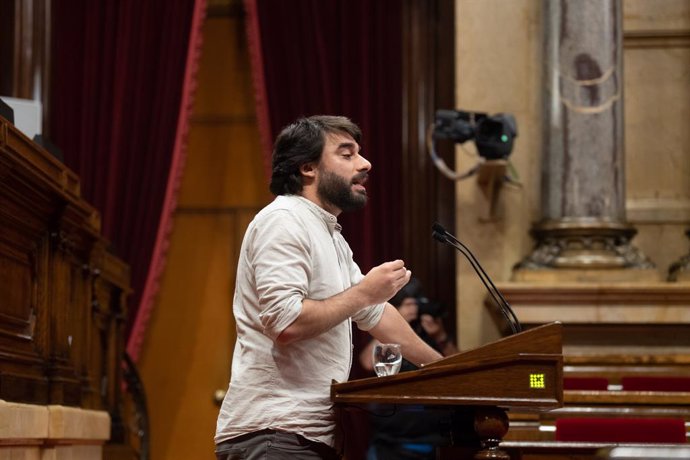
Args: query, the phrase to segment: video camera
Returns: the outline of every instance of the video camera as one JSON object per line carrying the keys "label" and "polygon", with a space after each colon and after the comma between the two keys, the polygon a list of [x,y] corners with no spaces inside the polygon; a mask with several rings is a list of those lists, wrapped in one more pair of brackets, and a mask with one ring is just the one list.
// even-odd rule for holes
{"label": "video camera", "polygon": [[434,139],[448,139],[458,143],[462,143],[473,138],[479,155],[490,160],[507,158],[511,153],[513,146],[514,139],[517,135],[517,124],[513,115],[500,113],[493,115],[481,112],[471,112],[452,110],[436,110],[433,134]]}

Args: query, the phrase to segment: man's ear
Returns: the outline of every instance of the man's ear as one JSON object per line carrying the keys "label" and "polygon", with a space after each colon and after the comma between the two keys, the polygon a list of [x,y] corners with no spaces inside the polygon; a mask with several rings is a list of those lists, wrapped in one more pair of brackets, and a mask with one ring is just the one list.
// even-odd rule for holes
{"label": "man's ear", "polygon": [[312,162],[307,163],[303,164],[300,167],[300,172],[303,176],[311,178],[314,178],[316,174],[317,167],[316,163]]}

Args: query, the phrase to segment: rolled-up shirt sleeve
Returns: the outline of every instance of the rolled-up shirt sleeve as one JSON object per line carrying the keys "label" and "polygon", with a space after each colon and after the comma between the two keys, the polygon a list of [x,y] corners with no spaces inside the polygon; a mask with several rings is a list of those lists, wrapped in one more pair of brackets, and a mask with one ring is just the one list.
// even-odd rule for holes
{"label": "rolled-up shirt sleeve", "polygon": [[360,310],[353,318],[360,330],[368,331],[378,324],[384,312],[385,303],[377,304]]}
{"label": "rolled-up shirt sleeve", "polygon": [[309,258],[310,244],[308,236],[299,229],[290,213],[284,210],[279,210],[266,215],[254,228],[252,251],[248,254],[254,273],[258,298],[261,310],[259,315],[264,334],[274,340],[300,315],[303,301],[306,297],[311,276],[311,266]]}

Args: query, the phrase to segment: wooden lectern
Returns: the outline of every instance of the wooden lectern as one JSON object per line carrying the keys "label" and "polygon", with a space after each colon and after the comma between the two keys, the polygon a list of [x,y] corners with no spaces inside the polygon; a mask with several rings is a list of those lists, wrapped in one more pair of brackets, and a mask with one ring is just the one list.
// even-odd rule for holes
{"label": "wooden lectern", "polygon": [[508,428],[508,419],[505,411],[518,407],[521,412],[550,410],[563,406],[563,389],[562,324],[555,322],[507,337],[481,347],[447,357],[417,370],[391,376],[369,378],[340,383],[334,383],[331,387],[331,398],[337,406],[374,404],[441,406],[470,409],[474,412],[474,429],[482,448],[475,455],[476,459],[498,458],[509,459],[509,455],[498,447]]}

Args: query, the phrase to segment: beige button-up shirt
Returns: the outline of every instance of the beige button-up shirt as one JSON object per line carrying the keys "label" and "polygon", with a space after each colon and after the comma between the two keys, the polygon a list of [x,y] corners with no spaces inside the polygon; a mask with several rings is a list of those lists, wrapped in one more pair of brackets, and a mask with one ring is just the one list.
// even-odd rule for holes
{"label": "beige button-up shirt", "polygon": [[360,282],[363,276],[352,258],[352,251],[341,234],[337,218],[310,201],[299,196],[280,196],[256,215],[247,230],[241,248],[233,306],[237,329],[230,385],[219,414],[215,439],[218,443],[242,434],[268,428],[300,434],[312,440],[334,445],[335,421],[330,395],[331,381],[347,381],[352,363],[351,319],[355,321],[360,329],[369,330],[377,324],[383,313],[384,305],[380,304],[360,310],[357,315],[316,337],[278,346],[273,340],[299,316],[304,299],[322,300],[335,295]]}

